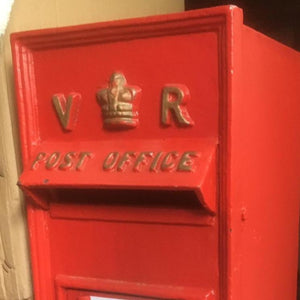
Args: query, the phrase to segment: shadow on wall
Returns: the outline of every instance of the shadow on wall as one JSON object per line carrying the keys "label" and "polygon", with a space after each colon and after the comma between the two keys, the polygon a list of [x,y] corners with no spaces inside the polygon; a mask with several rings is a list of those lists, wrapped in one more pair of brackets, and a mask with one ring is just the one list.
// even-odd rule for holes
{"label": "shadow on wall", "polygon": [[283,1],[277,0],[270,1],[252,0],[234,0],[230,1],[220,0],[185,0],[185,4],[186,10],[196,9],[221,5],[233,4],[238,6],[244,10],[244,23],[249,26],[287,45],[300,51],[300,0],[287,0]]}

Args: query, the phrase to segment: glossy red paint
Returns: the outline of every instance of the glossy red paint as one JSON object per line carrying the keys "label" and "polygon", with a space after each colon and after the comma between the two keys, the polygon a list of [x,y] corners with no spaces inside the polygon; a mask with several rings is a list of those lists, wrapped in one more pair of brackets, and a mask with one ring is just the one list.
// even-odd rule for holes
{"label": "glossy red paint", "polygon": [[12,34],[12,41],[23,160],[23,171],[19,183],[27,198],[27,202],[35,299],[83,300],[103,297],[120,299],[291,300],[296,298],[297,241],[300,167],[300,126],[298,121],[299,109],[300,57],[298,53],[246,27],[242,22],[242,11],[233,5],[170,15]]}

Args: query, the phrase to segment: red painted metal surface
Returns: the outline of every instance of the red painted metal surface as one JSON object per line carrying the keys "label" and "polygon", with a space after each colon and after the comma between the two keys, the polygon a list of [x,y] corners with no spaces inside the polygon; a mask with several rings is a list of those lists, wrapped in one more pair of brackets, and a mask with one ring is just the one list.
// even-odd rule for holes
{"label": "red painted metal surface", "polygon": [[23,161],[23,172],[18,183],[27,196],[27,202],[35,299],[81,300],[103,298],[123,299],[288,300],[295,299],[296,284],[300,151],[299,105],[300,57],[298,53],[244,26],[240,8],[227,6],[170,15],[12,34],[12,39]]}

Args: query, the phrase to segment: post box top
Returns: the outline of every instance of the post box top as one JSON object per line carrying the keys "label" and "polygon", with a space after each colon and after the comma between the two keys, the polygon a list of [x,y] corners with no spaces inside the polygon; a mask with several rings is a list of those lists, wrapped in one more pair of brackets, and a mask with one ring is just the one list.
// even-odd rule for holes
{"label": "post box top", "polygon": [[[50,28],[18,32],[10,34],[12,43],[19,41],[34,49],[43,48],[56,48],[58,45],[62,47],[91,43],[95,43],[97,39],[103,41],[103,37],[109,36],[113,39],[112,31],[116,30],[122,34],[115,37],[119,40],[121,39],[136,38],[136,34],[141,32],[138,27],[142,27],[145,34],[152,32],[152,35],[163,35],[168,33],[167,29],[172,30],[172,24],[175,23],[191,26],[199,24],[199,19],[202,19],[200,24],[216,22],[217,23],[226,21],[230,23],[234,19],[239,18],[241,22],[242,14],[242,9],[234,5],[219,6],[163,15],[159,15],[111,21],[71,26],[67,26],[58,28]],[[177,28],[177,32],[185,31],[183,27]],[[158,30],[163,28],[167,24],[166,31]],[[82,39],[74,41],[75,38]]]}

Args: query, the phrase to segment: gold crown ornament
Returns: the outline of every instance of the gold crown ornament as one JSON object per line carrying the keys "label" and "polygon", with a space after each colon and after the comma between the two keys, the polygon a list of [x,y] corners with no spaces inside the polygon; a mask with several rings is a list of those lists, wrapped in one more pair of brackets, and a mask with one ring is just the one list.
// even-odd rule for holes
{"label": "gold crown ornament", "polygon": [[139,100],[138,94],[142,91],[139,87],[135,86],[128,86],[126,78],[122,72],[114,72],[110,77],[107,88],[101,89],[97,92],[97,100],[100,105],[102,110],[103,124],[105,128],[112,129],[122,129],[135,128],[139,123],[139,116],[138,112]]}

